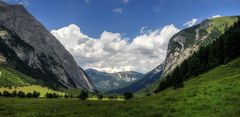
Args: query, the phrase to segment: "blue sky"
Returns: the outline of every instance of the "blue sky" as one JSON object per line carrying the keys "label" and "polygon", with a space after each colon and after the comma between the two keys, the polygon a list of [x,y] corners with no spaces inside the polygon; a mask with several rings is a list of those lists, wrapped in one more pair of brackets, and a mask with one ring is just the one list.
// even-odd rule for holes
{"label": "blue sky", "polygon": [[[60,28],[70,24],[75,24],[81,27],[82,32],[95,38],[99,36],[104,30],[115,32],[124,33],[126,37],[133,37],[139,34],[139,29],[144,26],[146,26],[150,29],[156,29],[164,26],[168,24],[174,24],[178,27],[183,29],[182,24],[190,19],[195,18],[202,20],[214,15],[220,15],[224,16],[231,15],[238,15],[240,12],[240,0],[7,0],[12,3],[17,3],[22,2],[26,4],[26,8],[39,20],[50,30]],[[113,10],[118,8],[121,8],[123,12],[119,13],[113,12]]]}
{"label": "blue sky", "polygon": [[195,25],[205,19],[218,16],[226,16],[239,15],[240,11],[240,0],[3,0],[12,3],[23,4],[31,13],[35,17],[48,28],[48,29],[64,46],[73,56],[78,64],[80,66],[85,69],[91,68],[108,72],[135,71],[146,73],[156,67],[164,61],[166,56],[168,42],[171,37],[182,29]]}

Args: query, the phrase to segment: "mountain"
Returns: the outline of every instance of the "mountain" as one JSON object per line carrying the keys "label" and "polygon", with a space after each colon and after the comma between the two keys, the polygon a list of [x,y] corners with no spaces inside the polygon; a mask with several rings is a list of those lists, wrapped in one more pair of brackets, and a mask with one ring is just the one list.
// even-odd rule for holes
{"label": "mountain", "polygon": [[90,91],[95,91],[95,86],[84,71],[78,66],[71,55],[55,37],[38,21],[21,5],[9,5],[5,3],[0,1],[0,50],[1,60],[5,65],[20,71],[25,74],[27,74],[35,78],[38,78],[48,83],[52,83],[53,87],[78,88],[84,88]]}
{"label": "mountain", "polygon": [[[167,55],[165,60],[163,63],[163,73],[158,77],[164,77],[169,74],[179,65],[185,60],[190,57],[196,52],[198,51],[200,47],[205,47],[214,42],[219,37],[224,34],[227,30],[233,26],[233,24],[237,22],[240,18],[237,16],[232,16],[230,17],[223,17],[213,18],[205,20],[199,24],[189,28],[183,30],[173,36],[170,40],[168,46]],[[145,94],[153,92],[159,84],[162,78],[158,78],[159,80],[142,89],[137,92],[139,94]],[[154,76],[157,77],[159,76]]]}
{"label": "mountain", "polygon": [[144,75],[142,78],[131,84],[127,86],[122,88],[109,91],[111,93],[117,93],[132,92],[136,92],[142,89],[147,87],[158,80],[159,80],[163,71],[163,65],[160,65],[158,66],[153,70]]}
{"label": "mountain", "polygon": [[133,71],[121,72],[113,73],[109,73],[98,71],[94,69],[88,69],[86,70],[85,70],[88,75],[94,83],[96,86],[97,90],[104,92],[114,89],[116,89],[121,88],[130,84],[143,77],[143,74]]}
{"label": "mountain", "polygon": [[193,55],[194,53],[198,51],[200,47],[209,45],[210,44],[214,42],[220,36],[225,33],[225,31],[229,29],[235,23],[239,20],[239,17],[235,16],[231,16],[233,17],[221,17],[208,19],[195,26],[185,29],[176,34],[170,39],[168,47],[166,59],[164,63],[164,76],[165,76],[170,73],[179,65],[186,59]]}

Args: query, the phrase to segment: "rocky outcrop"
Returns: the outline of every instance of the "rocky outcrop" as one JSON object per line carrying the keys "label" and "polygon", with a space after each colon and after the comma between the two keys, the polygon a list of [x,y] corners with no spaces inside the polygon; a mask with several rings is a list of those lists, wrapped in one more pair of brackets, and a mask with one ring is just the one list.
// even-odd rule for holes
{"label": "rocky outcrop", "polygon": [[[95,86],[85,73],[76,63],[71,55],[55,37],[39,22],[21,5],[9,5],[4,3],[0,1],[0,52],[6,56],[6,60],[8,64],[15,63],[15,67],[22,71],[34,71],[34,74],[38,73],[42,77],[58,83],[65,87],[84,88],[90,91],[95,91]],[[20,64],[25,67],[19,67]]]}

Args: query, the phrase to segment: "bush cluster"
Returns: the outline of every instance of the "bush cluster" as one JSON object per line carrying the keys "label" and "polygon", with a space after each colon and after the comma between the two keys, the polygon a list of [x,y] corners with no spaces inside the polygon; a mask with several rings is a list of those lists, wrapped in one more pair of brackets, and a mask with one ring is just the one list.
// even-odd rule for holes
{"label": "bush cluster", "polygon": [[46,93],[45,97],[46,96],[48,98],[58,98],[62,96],[57,95],[59,94],[53,93]]}
{"label": "bush cluster", "polygon": [[4,90],[2,94],[0,91],[0,96],[8,97],[12,97],[27,98],[38,98],[40,95],[40,93],[35,91],[31,93],[32,92],[28,92],[26,95],[23,91],[17,91],[19,92],[15,91],[11,92],[5,91]]}

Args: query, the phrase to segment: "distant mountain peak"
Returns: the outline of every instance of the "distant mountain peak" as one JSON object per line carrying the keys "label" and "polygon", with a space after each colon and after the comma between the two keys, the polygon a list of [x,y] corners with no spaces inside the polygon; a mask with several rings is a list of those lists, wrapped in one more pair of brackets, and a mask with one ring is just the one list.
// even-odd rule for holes
{"label": "distant mountain peak", "polygon": [[140,73],[135,71],[131,71],[111,73],[104,72],[100,71],[90,68],[85,70],[88,75],[92,80],[96,86],[99,91],[103,91],[103,92],[115,89],[121,88],[130,84],[134,82],[143,77],[143,74]]}

